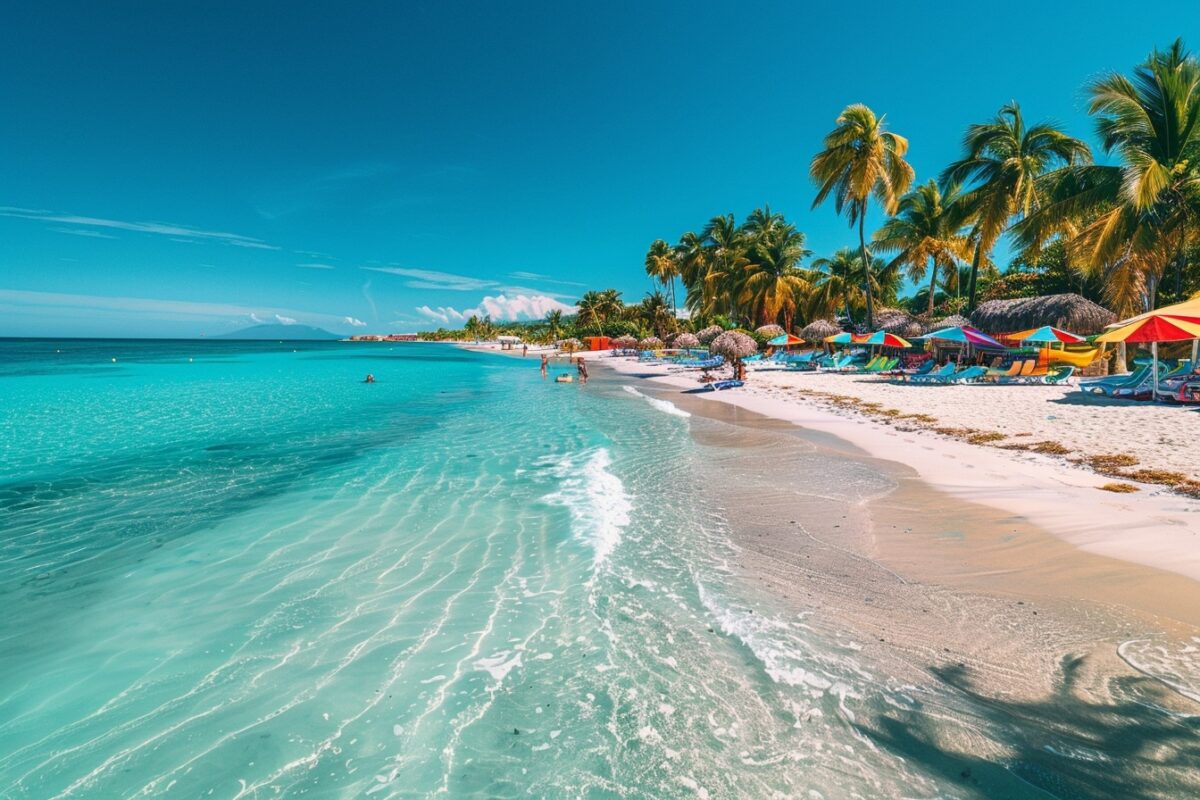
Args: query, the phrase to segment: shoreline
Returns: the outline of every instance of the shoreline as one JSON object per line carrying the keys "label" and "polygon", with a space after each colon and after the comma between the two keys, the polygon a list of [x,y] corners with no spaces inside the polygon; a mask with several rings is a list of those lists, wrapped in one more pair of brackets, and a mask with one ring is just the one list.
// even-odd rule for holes
{"label": "shoreline", "polygon": [[[1034,524],[1080,550],[1176,574],[1200,583],[1200,502],[1142,483],[1137,494],[1116,494],[1098,489],[1111,479],[1043,455],[986,448],[928,431],[902,431],[860,414],[837,414],[801,396],[772,393],[753,382],[763,374],[752,374],[750,385],[740,390],[689,395],[778,420],[828,438],[828,445],[849,455],[864,456],[903,465],[915,471],[921,481],[946,495],[1000,511]],[[622,375],[677,389],[696,388],[694,377],[619,357],[590,358],[589,364],[601,364]]]}

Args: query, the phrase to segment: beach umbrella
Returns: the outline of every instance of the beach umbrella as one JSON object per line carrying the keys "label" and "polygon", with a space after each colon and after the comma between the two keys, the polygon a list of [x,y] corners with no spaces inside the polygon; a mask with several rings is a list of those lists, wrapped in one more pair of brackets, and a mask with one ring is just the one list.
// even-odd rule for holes
{"label": "beach umbrella", "polygon": [[862,342],[867,345],[901,348],[909,348],[913,346],[909,341],[895,334],[880,330],[872,334]]}
{"label": "beach umbrella", "polygon": [[[1189,300],[1144,313],[1109,326],[1109,331],[1143,320],[1152,316],[1167,316],[1195,323],[1200,323],[1200,295]],[[1200,340],[1193,340],[1192,353],[1193,368],[1196,365]]]}
{"label": "beach umbrella", "polygon": [[955,342],[988,349],[1007,350],[1005,346],[993,338],[970,326],[957,326],[933,331],[916,338]]}
{"label": "beach umbrella", "polygon": [[824,341],[825,337],[839,333],[842,327],[829,320],[816,320],[800,330],[798,334],[804,341],[815,343]]}
{"label": "beach umbrella", "polygon": [[856,341],[855,335],[849,332],[843,332],[824,337],[823,342],[830,344],[849,344]]}
{"label": "beach umbrella", "polygon": [[1009,338],[1022,341],[1047,344],[1058,343],[1081,343],[1087,340],[1083,337],[1048,325],[1034,329],[1013,334]]}
{"label": "beach umbrella", "polygon": [[1151,343],[1153,396],[1158,397],[1158,343],[1191,340],[1200,340],[1200,317],[1193,320],[1183,317],[1177,317],[1165,314],[1166,308],[1155,312],[1149,312],[1134,318],[1125,325],[1097,336],[1095,341],[1108,343],[1115,342]]}
{"label": "beach umbrella", "polygon": [[802,344],[803,340],[793,335],[784,333],[771,339],[766,343],[773,347],[787,347]]}

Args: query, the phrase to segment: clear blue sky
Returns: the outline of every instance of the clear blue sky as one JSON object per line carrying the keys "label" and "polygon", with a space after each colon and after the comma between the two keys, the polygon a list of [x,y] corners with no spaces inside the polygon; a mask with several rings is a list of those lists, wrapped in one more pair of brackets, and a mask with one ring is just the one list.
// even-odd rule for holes
{"label": "clear blue sky", "polygon": [[6,3],[0,21],[0,335],[193,335],[225,332],[277,316],[338,330],[410,330],[437,325],[417,309],[491,309],[501,313],[538,313],[554,300],[571,303],[582,285],[618,287],[633,301],[649,288],[641,268],[646,245],[657,236],[671,240],[720,211],[743,215],[762,202],[796,220],[819,255],[854,241],[831,207],[813,211],[806,165],[843,105],[865,101],[909,140],[918,179],[933,177],[957,152],[964,127],[1016,98],[1031,121],[1051,116],[1091,140],[1081,89],[1087,78],[1110,69],[1127,70],[1154,48],[1189,33],[1200,47],[1200,5],[1183,2],[1150,14],[1127,2],[805,4],[577,3],[503,4],[414,3],[114,2]]}

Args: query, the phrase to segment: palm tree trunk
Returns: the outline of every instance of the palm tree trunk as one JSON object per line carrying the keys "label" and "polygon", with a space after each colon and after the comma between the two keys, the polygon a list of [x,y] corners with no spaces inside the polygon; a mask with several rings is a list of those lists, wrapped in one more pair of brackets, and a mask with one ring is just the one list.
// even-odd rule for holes
{"label": "palm tree trunk", "polygon": [[932,320],[934,309],[934,299],[936,286],[937,270],[937,261],[931,258],[930,270],[931,274],[928,303],[928,315]]}
{"label": "palm tree trunk", "polygon": [[865,201],[860,203],[859,218],[860,251],[863,264],[865,279],[866,317],[868,331],[874,328],[873,312],[873,298],[870,263],[865,242],[865,217],[866,205]]}
{"label": "palm tree trunk", "polygon": [[977,279],[981,257],[981,245],[977,243],[973,257],[971,269],[969,277],[968,298],[968,312],[975,310],[976,301]]}

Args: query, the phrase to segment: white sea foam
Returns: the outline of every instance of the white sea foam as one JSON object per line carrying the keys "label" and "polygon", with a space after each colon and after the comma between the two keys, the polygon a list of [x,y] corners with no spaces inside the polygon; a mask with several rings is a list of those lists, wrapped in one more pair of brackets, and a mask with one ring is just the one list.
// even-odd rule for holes
{"label": "white sea foam", "polygon": [[1120,657],[1132,667],[1147,676],[1155,679],[1187,698],[1200,703],[1200,647],[1200,637],[1194,637],[1191,644],[1180,645],[1148,639],[1132,640],[1121,643],[1117,651]]}
{"label": "white sea foam", "polygon": [[636,388],[632,386],[626,385],[621,387],[627,392],[635,396],[640,397],[647,401],[650,405],[659,410],[671,415],[684,418],[691,417],[690,413],[679,408],[669,401],[664,400],[648,396],[642,393]]}
{"label": "white sea foam", "polygon": [[806,687],[813,697],[827,693],[835,694],[842,702],[847,694],[854,696],[849,688],[803,666],[812,662],[812,658],[790,634],[787,623],[767,616],[725,607],[703,585],[699,585],[700,600],[711,614],[722,632],[736,638],[746,645],[762,664],[767,675],[778,683],[798,687]]}
{"label": "white sea foam", "polygon": [[629,524],[632,502],[621,481],[610,469],[611,457],[607,449],[597,449],[564,457],[550,470],[558,482],[558,490],[542,498],[545,502],[568,508],[572,522],[572,535],[592,546],[595,564],[603,563],[620,541],[623,529]]}

